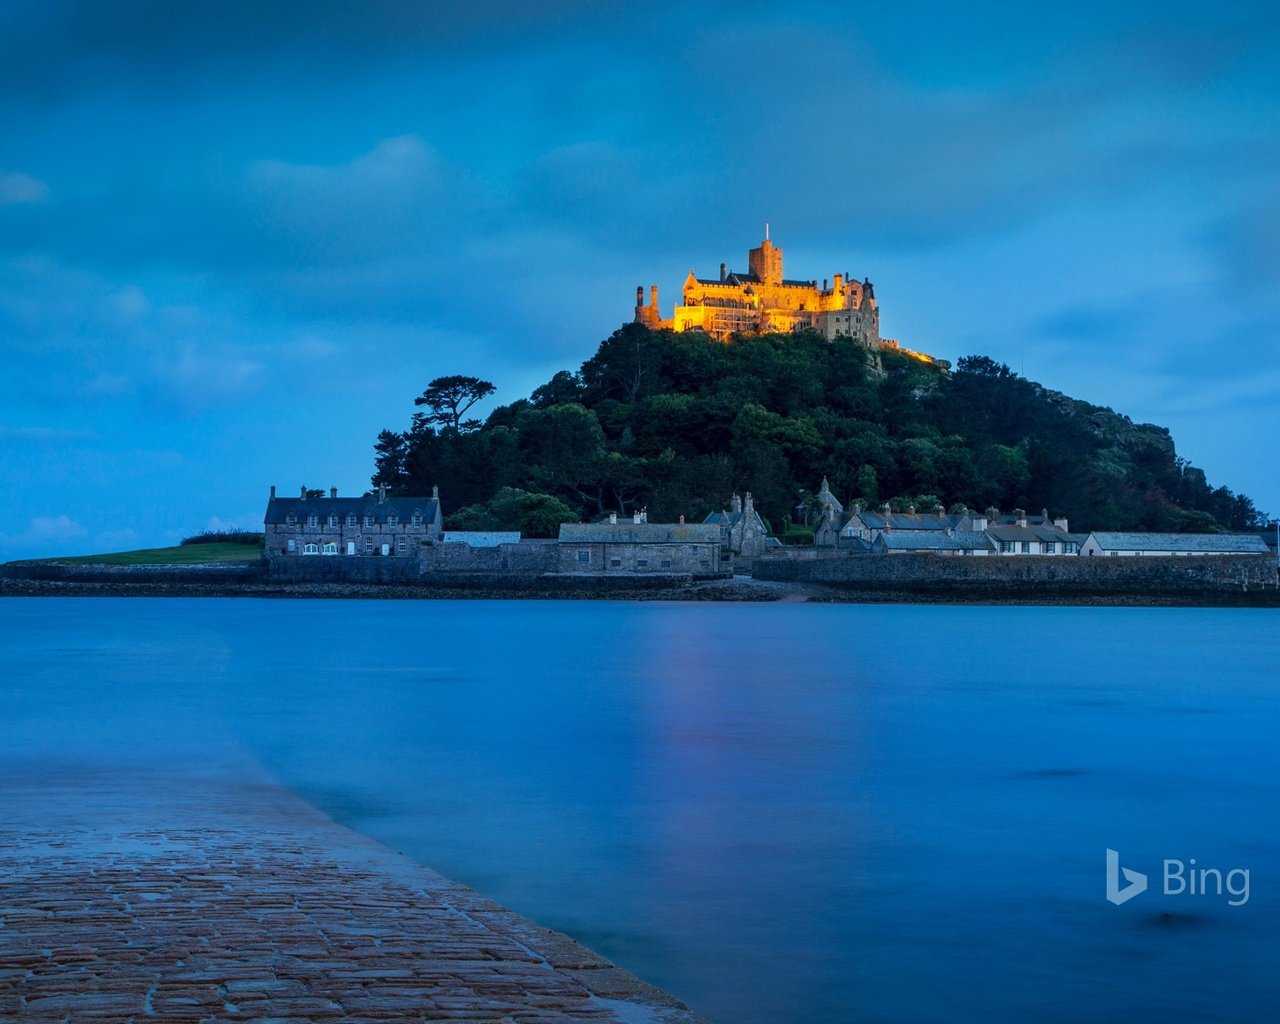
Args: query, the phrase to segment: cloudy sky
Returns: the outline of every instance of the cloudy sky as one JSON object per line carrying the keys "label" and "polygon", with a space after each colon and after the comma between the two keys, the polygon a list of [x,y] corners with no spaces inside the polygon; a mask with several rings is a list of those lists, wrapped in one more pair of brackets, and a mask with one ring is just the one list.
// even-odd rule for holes
{"label": "cloudy sky", "polygon": [[769,220],[791,276],[824,278],[847,270],[875,281],[886,335],[946,358],[985,352],[1049,386],[1172,428],[1181,453],[1270,512],[1280,512],[1275,453],[1280,404],[1280,21],[1274,3],[1188,4],[615,4],[586,0],[469,4],[260,0],[181,5],[163,0],[5,0],[0,22],[0,558],[159,545],[207,527],[259,524],[269,485],[365,488],[378,429],[404,426],[426,381],[445,372],[487,376],[507,402],[582,359],[630,314],[636,284],[658,282],[667,313],[686,272],[741,266]]}

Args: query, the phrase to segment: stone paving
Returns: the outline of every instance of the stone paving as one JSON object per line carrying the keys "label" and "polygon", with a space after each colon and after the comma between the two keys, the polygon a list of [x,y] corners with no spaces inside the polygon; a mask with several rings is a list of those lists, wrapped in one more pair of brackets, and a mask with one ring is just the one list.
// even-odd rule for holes
{"label": "stone paving", "polygon": [[485,1022],[516,1024],[704,1024],[681,1004],[562,935],[549,931],[337,824],[266,778],[144,770],[97,775],[70,769],[22,773],[0,767],[0,1020],[64,1021]]}

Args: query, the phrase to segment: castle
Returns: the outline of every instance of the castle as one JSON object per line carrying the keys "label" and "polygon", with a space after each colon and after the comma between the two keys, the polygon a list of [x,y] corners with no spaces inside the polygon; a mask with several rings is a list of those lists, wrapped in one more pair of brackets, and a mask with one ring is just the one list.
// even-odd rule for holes
{"label": "castle", "polygon": [[853,281],[848,274],[836,274],[830,281],[784,279],[782,249],[771,242],[766,224],[766,236],[759,247],[748,250],[748,273],[733,272],[722,262],[718,279],[699,279],[691,269],[683,285],[682,301],[669,321],[661,318],[657,285],[651,285],[649,303],[645,304],[643,287],[637,287],[635,321],[656,329],[701,331],[722,342],[734,333],[753,334],[815,329],[831,340],[839,335],[854,338],[870,348],[897,347],[895,342],[880,339],[879,311],[871,281]]}

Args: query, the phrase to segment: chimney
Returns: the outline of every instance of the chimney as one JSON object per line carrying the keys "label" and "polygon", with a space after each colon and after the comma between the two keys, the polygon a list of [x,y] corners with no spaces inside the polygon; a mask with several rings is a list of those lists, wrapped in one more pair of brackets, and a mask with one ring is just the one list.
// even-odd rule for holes
{"label": "chimney", "polygon": [[432,495],[431,495],[434,500],[439,500],[439,490],[438,485],[433,484],[432,489]]}
{"label": "chimney", "polygon": [[1069,532],[1068,523],[1068,519],[1065,517],[1054,518],[1053,522],[1054,526],[1064,532]]}
{"label": "chimney", "polygon": [[650,306],[656,310],[658,307],[658,286],[655,284],[650,287]]}
{"label": "chimney", "polygon": [[891,506],[886,502],[880,506],[879,512],[883,515],[887,515],[891,514]]}
{"label": "chimney", "polygon": [[834,275],[834,289],[838,294],[842,291],[844,279],[841,274],[838,273]]}
{"label": "chimney", "polygon": [[940,517],[946,515],[946,508],[939,502],[934,505],[932,511],[934,515]]}
{"label": "chimney", "polygon": [[332,499],[336,499],[338,495],[338,490],[336,486],[331,486],[329,497]]}
{"label": "chimney", "polygon": [[826,292],[830,289],[828,287],[829,283],[828,279],[823,279],[822,291]]}
{"label": "chimney", "polygon": [[727,274],[727,266],[723,261],[720,265],[720,281],[723,282],[726,280]]}
{"label": "chimney", "polygon": [[1023,528],[1027,527],[1026,511],[1020,508],[1015,508],[1012,514],[1014,518],[1016,525]]}
{"label": "chimney", "polygon": [[617,513],[612,511],[609,515],[609,521],[608,519],[610,525],[617,525]]}
{"label": "chimney", "polygon": [[636,287],[636,305],[637,309],[642,308],[644,304],[644,293],[642,284]]}
{"label": "chimney", "polygon": [[907,509],[907,514],[914,516],[916,513],[916,506],[913,504],[908,504]]}
{"label": "chimney", "polygon": [[305,484],[300,486],[300,496],[301,500],[306,500],[306,488]]}
{"label": "chimney", "polygon": [[753,497],[751,492],[746,492],[744,500],[744,513],[748,516],[754,513]]}
{"label": "chimney", "polygon": [[270,489],[270,499],[274,500],[276,497],[276,486],[271,484]]}
{"label": "chimney", "polygon": [[640,524],[642,521],[642,514],[640,510],[636,509],[633,513],[633,524]]}
{"label": "chimney", "polygon": [[730,507],[731,512],[736,513],[742,513],[742,501],[740,496],[736,493],[734,493],[731,500]]}
{"label": "chimney", "polygon": [[380,484],[378,490],[378,501],[380,505],[386,502],[387,492],[386,484]]}
{"label": "chimney", "polygon": [[647,507],[641,509],[641,522],[647,524]]}
{"label": "chimney", "polygon": [[994,506],[989,506],[985,511],[985,517],[993,523],[998,522],[1000,515],[999,509]]}
{"label": "chimney", "polygon": [[679,519],[679,525],[685,525],[685,518],[684,514],[680,514]]}
{"label": "chimney", "polygon": [[971,517],[972,529],[976,532],[985,532],[988,528],[988,519],[985,514],[973,513]]}

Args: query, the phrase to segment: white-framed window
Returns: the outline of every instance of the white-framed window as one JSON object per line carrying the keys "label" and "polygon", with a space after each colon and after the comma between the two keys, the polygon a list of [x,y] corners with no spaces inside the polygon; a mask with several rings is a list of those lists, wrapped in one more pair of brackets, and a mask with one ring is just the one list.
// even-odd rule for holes
{"label": "white-framed window", "polygon": [[328,527],[332,529],[338,527],[338,518],[336,514],[331,514],[328,516],[327,523]]}
{"label": "white-framed window", "polygon": [[1042,545],[1042,551],[1046,554],[1052,554],[1056,553],[1056,542],[1044,542]]}
{"label": "white-framed window", "polygon": [[308,516],[307,524],[309,528],[317,528],[319,523],[318,515],[313,513]]}
{"label": "white-framed window", "polygon": [[346,524],[348,529],[354,529],[357,524],[357,516],[353,513],[349,513],[346,518]]}
{"label": "white-framed window", "polygon": [[407,552],[407,538],[403,535],[401,535],[396,538],[396,548],[397,554],[403,554]]}
{"label": "white-framed window", "polygon": [[319,555],[319,548],[317,544],[313,542],[309,542],[304,545],[302,554],[307,555]]}
{"label": "white-framed window", "polygon": [[295,538],[289,538],[287,541],[287,551],[290,553],[296,553],[297,548],[297,544]]}
{"label": "white-framed window", "polygon": [[390,512],[387,518],[387,526],[394,529],[398,524],[398,515],[394,512]]}
{"label": "white-framed window", "polygon": [[421,528],[423,524],[423,517],[420,511],[415,510],[412,515],[412,526],[416,529]]}
{"label": "white-framed window", "polygon": [[590,564],[591,558],[591,553],[589,549],[579,549],[576,553],[576,560],[578,564]]}
{"label": "white-framed window", "polygon": [[364,548],[365,554],[370,555],[374,554],[374,541],[372,537],[366,537],[365,539]]}
{"label": "white-framed window", "polygon": [[327,542],[323,545],[323,549],[322,553],[325,555],[338,555],[338,546],[336,542]]}
{"label": "white-framed window", "polygon": [[364,526],[367,530],[373,528],[375,524],[375,519],[373,513],[366,513],[364,516]]}
{"label": "white-framed window", "polygon": [[287,525],[291,527],[297,525],[297,516],[293,513],[289,513],[286,518]]}
{"label": "white-framed window", "polygon": [[1030,554],[1031,545],[1030,542],[1025,541],[1021,542],[1021,554]]}

